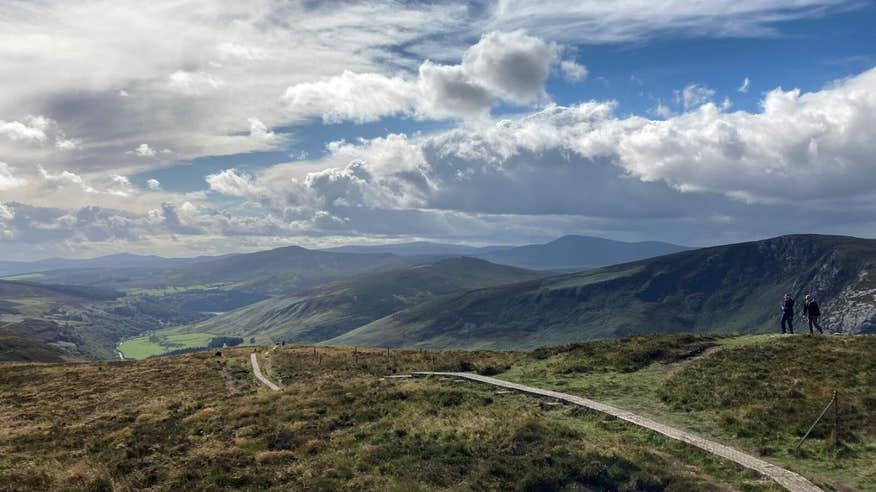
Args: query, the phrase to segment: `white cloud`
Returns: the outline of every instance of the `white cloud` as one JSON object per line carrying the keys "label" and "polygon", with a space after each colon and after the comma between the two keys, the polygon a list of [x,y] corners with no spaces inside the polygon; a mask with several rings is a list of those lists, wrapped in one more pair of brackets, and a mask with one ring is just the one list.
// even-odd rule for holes
{"label": "white cloud", "polygon": [[400,76],[391,77],[375,73],[355,73],[350,71],[315,82],[306,82],[287,87],[282,99],[291,115],[300,117],[321,116],[324,121],[333,122],[348,120],[359,122],[374,121],[383,117],[395,115],[412,115],[423,118],[440,118],[469,117],[484,114],[495,102],[502,101],[518,105],[528,105],[548,100],[544,85],[557,58],[557,46],[519,32],[508,33],[496,32],[488,33],[463,53],[461,63],[457,65],[441,65],[427,60],[420,65],[416,81]]}
{"label": "white cloud", "polygon": [[798,90],[785,91],[776,89],[768,93],[762,101],[763,112],[758,113],[738,112],[726,113],[712,104],[705,104],[696,110],[662,122],[650,122],[621,140],[619,149],[623,165],[628,171],[644,180],[662,180],[680,189],[713,191],[746,201],[794,201],[803,195],[809,200],[824,199],[837,200],[868,193],[876,183],[876,173],[869,155],[876,151],[871,133],[876,123],[876,68],[817,92],[803,94]]}
{"label": "white cloud", "polygon": [[750,83],[750,79],[746,76],[743,81],[739,87],[737,89],[738,92],[743,93],[747,93],[749,89]]}
{"label": "white cloud", "polygon": [[462,69],[471,79],[486,88],[497,97],[507,101],[522,105],[538,102],[547,98],[544,88],[544,84],[548,77],[551,65],[556,62],[557,51],[555,46],[535,37],[529,36],[520,31],[513,32],[492,32],[484,35],[477,43],[466,50],[462,59]]}
{"label": "white cloud", "polygon": [[168,78],[168,88],[176,92],[189,95],[199,95],[209,91],[218,89],[224,85],[224,82],[220,79],[207,72],[191,72],[179,70],[172,73]]}
{"label": "white cloud", "polygon": [[139,157],[155,157],[157,153],[151,146],[145,143],[142,143],[136,148],[125,153],[135,155]]}
{"label": "white cloud", "polygon": [[12,220],[15,216],[13,211],[2,203],[0,203],[0,220]]}
{"label": "white cloud", "polygon": [[296,84],[287,88],[282,99],[291,114],[301,116],[319,115],[327,122],[333,123],[348,120],[359,122],[374,121],[383,117],[412,112],[417,96],[415,84],[400,77],[389,77],[374,73],[356,73],[346,70],[341,75],[325,78],[319,81]]}
{"label": "white cloud", "polygon": [[18,121],[6,121],[0,120],[0,134],[14,141],[21,141],[42,142],[46,140],[47,136],[43,128],[36,126],[30,126]]}
{"label": "white cloud", "polygon": [[254,183],[253,177],[245,173],[238,173],[236,169],[228,169],[218,173],[209,175],[205,178],[211,190],[224,194],[234,196],[255,198],[262,194],[263,188]]}
{"label": "white cloud", "polygon": [[236,43],[226,42],[220,44],[217,49],[221,57],[224,58],[240,59],[250,61],[259,61],[266,60],[268,57],[267,50],[261,47],[244,46]]}
{"label": "white cloud", "polygon": [[97,193],[97,190],[85,182],[81,176],[68,170],[64,170],[59,173],[53,174],[51,173],[41,166],[38,166],[39,173],[45,183],[50,185],[53,187],[62,189],[68,185],[72,185],[88,193]]}
{"label": "white cloud", "polygon": [[[327,163],[348,162],[299,177],[288,166],[252,177],[229,170],[207,178],[212,190],[257,201],[279,211],[291,206],[328,212],[348,228],[356,220],[376,220],[363,210],[447,210],[477,214],[565,214],[607,218],[664,215],[684,216],[711,213],[710,217],[731,216],[750,204],[795,205],[825,211],[848,209],[850,200],[859,199],[872,205],[876,176],[870,156],[876,151],[870,130],[876,123],[876,69],[817,92],[807,94],[777,89],[764,97],[762,113],[727,112],[728,106],[701,102],[702,90],[689,90],[688,105],[700,105],[680,115],[665,114],[665,120],[615,116],[613,104],[592,102],[569,107],[550,106],[529,116],[415,138],[396,135],[353,143],[338,142],[328,147]],[[799,196],[807,196],[810,202],[799,203]]]}
{"label": "white cloud", "polygon": [[676,99],[676,102],[682,104],[683,108],[687,110],[697,107],[711,100],[715,93],[714,90],[705,86],[697,84],[690,84],[680,91],[676,91],[675,95]]}
{"label": "white cloud", "polygon": [[666,105],[661,101],[657,101],[659,102],[650,110],[655,115],[665,119],[674,116],[674,114],[670,107]]}
{"label": "white cloud", "polygon": [[578,82],[586,79],[588,72],[587,67],[572,60],[564,60],[560,62],[560,68],[564,77],[568,80],[574,82]]}
{"label": "white cloud", "polygon": [[162,187],[160,181],[156,179],[152,178],[149,178],[146,183],[149,190],[154,191],[161,191]]}
{"label": "white cloud", "polygon": [[4,162],[0,162],[0,191],[7,190],[23,186],[28,182],[25,179],[17,177],[12,173],[16,170]]}

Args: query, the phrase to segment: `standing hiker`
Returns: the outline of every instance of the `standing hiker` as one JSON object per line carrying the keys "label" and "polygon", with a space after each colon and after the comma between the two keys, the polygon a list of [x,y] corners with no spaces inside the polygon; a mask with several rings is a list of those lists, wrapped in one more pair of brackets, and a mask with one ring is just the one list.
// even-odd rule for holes
{"label": "standing hiker", "polygon": [[781,328],[782,334],[786,334],[786,323],[788,331],[792,334],[794,333],[793,328],[794,306],[794,300],[790,295],[786,293],[780,307],[782,313],[781,322]]}
{"label": "standing hiker", "polygon": [[811,335],[814,335],[813,327],[817,329],[820,334],[824,334],[818,320],[821,314],[819,306],[814,296],[815,295],[806,295],[804,302],[803,316],[808,319],[808,323]]}

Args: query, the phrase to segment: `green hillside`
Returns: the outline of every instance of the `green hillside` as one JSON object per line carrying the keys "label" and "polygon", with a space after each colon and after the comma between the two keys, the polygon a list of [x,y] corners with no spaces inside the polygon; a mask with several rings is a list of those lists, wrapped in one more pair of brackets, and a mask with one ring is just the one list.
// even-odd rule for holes
{"label": "green hillside", "polygon": [[179,333],[209,333],[217,335],[230,335],[267,340],[306,343],[323,341],[405,308],[451,292],[523,281],[543,277],[541,273],[496,264],[465,257],[440,260],[396,270],[360,275],[353,278],[324,285],[297,296],[274,298],[251,305],[188,327],[166,331],[158,334]]}
{"label": "green hillside", "polygon": [[[869,490],[876,479],[876,366],[876,336],[788,337],[776,336],[663,335],[588,342],[523,352],[393,350],[289,345],[274,349],[258,348],[264,372],[284,389],[271,393],[256,381],[248,362],[252,347],[224,349],[218,358],[212,351],[132,362],[109,361],[71,364],[0,363],[0,429],[0,490],[561,490],[672,491],[781,490],[777,484],[693,447],[596,412],[478,384],[442,378],[392,379],[384,376],[420,370],[475,372],[595,399],[732,446],[805,476],[824,490]],[[798,453],[792,449],[835,391],[840,395],[838,444],[833,445],[833,418],[820,422]]]}
{"label": "green hillside", "polygon": [[[791,337],[772,334],[730,337],[715,335],[665,335],[594,341],[536,350],[496,377],[596,399],[733,446],[796,471],[820,484],[824,490],[872,490],[876,477],[876,394],[876,336]],[[830,400],[834,390],[839,394],[839,409],[814,427],[808,439],[796,453],[794,448]],[[833,443],[834,414],[840,422],[838,446]]]}
{"label": "green hillside", "polygon": [[[695,250],[587,272],[448,295],[393,314],[326,342],[330,344],[400,347],[469,348],[531,348],[598,338],[613,338],[639,334],[686,332],[723,333],[734,332],[759,333],[777,330],[778,305],[785,291],[799,298],[801,309],[803,293],[817,292],[825,315],[822,323],[829,328],[853,332],[876,331],[876,300],[872,299],[876,281],[876,241],[845,237],[807,235],[795,236]],[[798,330],[803,330],[803,317],[798,315]]]}
{"label": "green hillside", "polygon": [[778,491],[777,485],[751,472],[682,443],[670,441],[636,427],[570,407],[542,405],[537,399],[515,394],[498,394],[491,387],[436,379],[394,380],[383,377],[399,371],[505,367],[527,358],[527,354],[461,351],[425,354],[419,351],[353,350],[342,348],[318,348],[285,346],[262,357],[271,377],[284,381],[283,392],[268,392],[256,382],[248,365],[250,349],[223,350],[223,357],[202,353],[132,362],[105,362],[85,364],[0,364],[0,425],[6,434],[0,441],[0,490],[211,490],[538,491],[557,490]]}

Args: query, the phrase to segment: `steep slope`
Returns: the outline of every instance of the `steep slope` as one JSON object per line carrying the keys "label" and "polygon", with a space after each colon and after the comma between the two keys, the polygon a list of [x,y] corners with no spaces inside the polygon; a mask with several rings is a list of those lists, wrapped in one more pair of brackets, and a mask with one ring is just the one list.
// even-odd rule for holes
{"label": "steep slope", "polygon": [[316,342],[328,339],[397,311],[434,297],[456,291],[511,283],[540,278],[544,274],[463,257],[446,259],[397,270],[360,275],[351,279],[328,284],[298,296],[271,299],[236,310],[175,332],[204,333],[253,337],[262,340],[301,342]]}
{"label": "steep slope", "polygon": [[[823,324],[833,330],[872,332],[876,323],[876,240],[831,236],[801,235],[697,250],[581,273],[451,295],[393,314],[331,340],[329,344],[388,346],[525,348],[646,333],[699,332],[768,332],[776,329],[778,302],[785,291],[801,299],[804,293],[817,292],[825,314]],[[798,331],[803,329],[802,317],[798,316]]]}
{"label": "steep slope", "polygon": [[595,237],[568,235],[548,243],[522,246],[503,250],[486,252],[478,256],[493,262],[526,268],[550,270],[579,270],[599,267],[644,259],[684,251],[690,248],[673,244],[653,241],[631,243]]}

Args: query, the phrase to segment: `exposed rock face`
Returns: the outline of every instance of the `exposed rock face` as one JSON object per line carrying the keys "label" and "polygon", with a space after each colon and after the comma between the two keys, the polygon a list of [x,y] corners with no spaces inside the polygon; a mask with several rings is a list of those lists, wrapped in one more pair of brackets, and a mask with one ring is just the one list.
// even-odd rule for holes
{"label": "exposed rock face", "polygon": [[869,268],[859,272],[857,279],[844,288],[835,298],[829,300],[825,306],[824,313],[825,327],[833,331],[839,331],[849,333],[876,333],[876,279],[874,279],[874,272]]}

